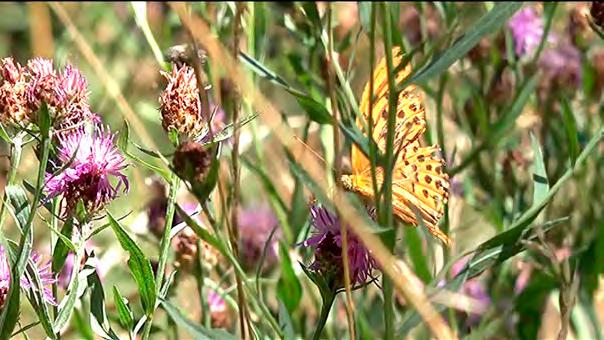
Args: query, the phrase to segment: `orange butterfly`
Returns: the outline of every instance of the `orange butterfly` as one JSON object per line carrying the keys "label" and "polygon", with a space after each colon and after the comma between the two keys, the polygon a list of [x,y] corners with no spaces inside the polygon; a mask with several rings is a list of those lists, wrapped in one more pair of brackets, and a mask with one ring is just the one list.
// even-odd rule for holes
{"label": "orange butterfly", "polygon": [[[447,202],[449,185],[448,175],[443,171],[444,165],[443,159],[433,154],[440,150],[438,146],[421,147],[419,139],[426,129],[425,111],[422,94],[413,84],[400,91],[396,114],[394,151],[400,150],[399,156],[396,160],[393,172],[392,187],[393,194],[392,201],[394,214],[402,221],[417,226],[419,222],[411,204],[418,209],[425,225],[431,234],[438,238],[447,246],[451,246],[451,239],[438,228],[437,224],[444,212],[444,206]],[[381,151],[385,153],[386,145],[389,88],[386,61],[383,57],[373,73],[374,98],[371,115],[373,122],[373,138]],[[360,194],[366,199],[373,200],[375,195],[373,191],[370,161],[365,156],[354,144],[351,155],[352,175],[343,175],[341,179],[344,189]],[[360,110],[367,126],[369,121],[369,83],[366,83],[360,106]],[[411,65],[407,65],[396,74],[395,84],[400,84],[411,72]],[[403,58],[400,49],[393,49],[393,64],[395,69],[400,66]],[[383,179],[383,169],[379,168],[375,170],[379,188]],[[357,118],[357,125],[363,130],[363,123]]]}

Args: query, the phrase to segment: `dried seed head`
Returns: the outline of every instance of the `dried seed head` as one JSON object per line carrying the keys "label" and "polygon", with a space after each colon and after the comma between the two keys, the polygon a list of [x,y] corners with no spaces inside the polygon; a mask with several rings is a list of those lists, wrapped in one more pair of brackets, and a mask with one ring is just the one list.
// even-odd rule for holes
{"label": "dried seed head", "polygon": [[175,130],[182,135],[192,138],[199,136],[204,130],[206,126],[206,122],[201,112],[201,106],[196,78],[193,68],[186,65],[179,67],[175,65],[170,73],[160,72],[169,82],[159,98],[160,104],[160,110],[162,117],[162,125],[165,131]]}
{"label": "dried seed head", "polygon": [[180,271],[191,272],[196,259],[197,251],[197,243],[198,237],[190,228],[186,228],[176,236],[173,244],[175,249],[176,257],[174,265]]}
{"label": "dried seed head", "polygon": [[[173,245],[176,254],[176,258],[174,262],[174,267],[181,271],[190,273],[194,267],[195,262],[197,258],[198,247],[197,242],[199,238],[192,229],[187,227],[183,230],[174,238]],[[219,260],[219,254],[217,250],[202,240],[200,241],[201,249],[201,260],[203,264],[207,269],[211,269],[216,266]]]}
{"label": "dried seed head", "polygon": [[591,3],[591,8],[590,12],[593,22],[597,25],[604,28],[604,2],[597,2],[595,1]]}
{"label": "dried seed head", "polygon": [[175,171],[180,177],[193,183],[200,183],[204,181],[211,166],[212,162],[212,157],[210,151],[205,147],[199,143],[191,141],[185,141],[179,145],[175,152],[173,160],[173,164]]}
{"label": "dried seed head", "polygon": [[0,121],[5,124],[9,124],[15,126],[25,126],[31,122],[33,113],[28,104],[27,97],[28,83],[26,70],[18,63],[15,63],[12,58],[5,58],[0,61],[0,70],[3,80],[0,84]]}

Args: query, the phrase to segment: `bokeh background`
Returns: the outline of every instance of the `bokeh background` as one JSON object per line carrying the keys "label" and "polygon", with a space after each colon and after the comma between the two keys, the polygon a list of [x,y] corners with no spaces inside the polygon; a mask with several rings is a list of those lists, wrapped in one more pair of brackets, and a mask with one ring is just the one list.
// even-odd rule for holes
{"label": "bokeh background", "polygon": [[[428,125],[427,143],[441,142],[451,175],[451,192],[445,225],[456,245],[446,252],[435,246],[423,231],[399,231],[395,254],[412,265],[426,286],[437,287],[460,270],[457,258],[505,230],[533,204],[535,154],[531,132],[542,151],[542,157],[550,187],[566,174],[572,160],[603,127],[602,92],[604,85],[604,40],[588,25],[590,2],[558,3],[553,9],[539,3],[523,5],[528,14],[513,29],[508,23],[485,37],[467,55],[454,63],[446,72],[424,83]],[[570,338],[601,339],[604,320],[604,183],[604,146],[600,143],[576,172],[551,199],[534,224],[548,229],[538,238],[523,244],[525,250],[464,283],[462,292],[483,302],[486,307],[476,314],[450,311],[444,314],[459,334],[474,338],[556,338],[562,323],[559,299],[562,290],[575,299],[570,316]],[[147,24],[161,51],[191,41],[175,12],[165,3],[146,3],[146,22],[139,21],[131,3],[1,3],[0,8],[0,57],[11,56],[23,63],[36,55],[53,59],[56,65],[72,64],[82,70],[89,82],[91,107],[117,132],[127,119],[131,127],[131,139],[146,148],[169,154],[173,149],[161,126],[158,97],[165,84],[160,65],[143,30]],[[242,130],[242,157],[261,165],[259,170],[244,162],[241,177],[242,224],[248,233],[261,235],[249,247],[266,242],[268,232],[281,221],[272,208],[278,196],[297,217],[284,239],[304,294],[298,308],[291,314],[298,335],[309,338],[321,304],[315,288],[296,263],[309,261],[312,255],[296,246],[308,233],[306,205],[309,193],[291,173],[274,174],[273,165],[259,162],[257,156],[270,151],[282,156],[282,150],[269,129],[258,118]],[[244,50],[250,53],[295,88],[301,89],[329,109],[325,80],[325,54],[317,38],[317,28],[297,3],[259,3],[248,6],[255,16],[255,27],[244,25]],[[418,65],[441,52],[491,8],[489,3],[402,3],[391,10],[405,45],[417,49],[411,65]],[[163,190],[152,173],[134,164],[127,171],[133,188],[113,203],[108,209],[123,222],[150,259],[158,260],[158,240],[150,230],[154,222],[149,215],[150,206]],[[358,3],[333,3],[335,47],[357,100],[369,76],[369,42]],[[108,228],[94,237],[93,244],[103,276],[108,311],[116,330],[120,329],[110,290],[115,284],[134,306],[138,306],[137,288],[125,264],[127,257]],[[307,145],[327,158],[333,157],[332,127],[311,123],[306,112],[297,103],[295,97],[266,80],[256,79],[257,89],[275,105],[300,137],[308,133]],[[371,285],[354,293],[359,335],[364,338],[381,337],[381,311],[380,288]],[[219,41],[229,47],[234,3],[191,3],[191,10],[206,20]],[[195,321],[201,317],[195,277],[182,274],[172,300]],[[551,27],[541,51],[519,56],[516,49],[523,34],[539,42],[542,35],[534,32],[534,20]],[[339,339],[347,334],[345,310],[339,299],[323,335]],[[275,293],[281,268],[273,263],[263,273],[263,293],[270,306],[277,307]],[[228,267],[218,259],[210,279],[233,297],[226,304],[234,303],[236,296]],[[74,316],[65,338],[88,338],[92,334],[85,315]],[[19,179],[33,181],[38,160],[28,148],[18,172]],[[218,103],[232,88],[221,69],[216,71],[211,96]],[[50,231],[41,225],[35,229],[35,250],[49,257]],[[502,119],[524,91],[529,79],[536,82],[511,122]],[[284,176],[287,186],[271,192],[261,175]],[[401,299],[397,300],[398,322],[406,321],[410,307]],[[35,315],[24,301],[21,325],[35,321]],[[427,329],[422,324],[403,334],[410,337],[427,337]],[[230,311],[225,322],[227,330],[236,331],[236,314]],[[178,199],[182,205],[194,202],[183,187]],[[36,326],[26,332],[32,340],[43,336],[43,331]],[[18,235],[11,219],[4,228],[9,237]],[[156,322],[159,332],[169,324],[162,313]],[[564,281],[564,267],[575,273],[572,283]],[[2,182],[8,170],[8,159],[2,157]],[[375,55],[383,56],[383,44],[378,39]],[[344,150],[344,169],[350,171],[348,152]],[[316,3],[319,13],[325,14],[326,3]],[[222,169],[228,171],[228,151]],[[246,104],[244,113],[254,112]],[[229,123],[230,111],[223,118]],[[149,162],[162,163],[150,157]]]}

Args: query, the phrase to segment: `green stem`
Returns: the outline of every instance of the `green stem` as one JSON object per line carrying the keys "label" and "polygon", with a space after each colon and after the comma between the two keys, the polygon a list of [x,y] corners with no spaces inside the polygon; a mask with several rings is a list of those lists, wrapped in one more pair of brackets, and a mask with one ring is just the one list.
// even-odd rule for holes
{"label": "green stem", "polygon": [[[22,235],[19,246],[19,253],[15,263],[12,267],[12,273],[11,282],[19,282],[22,275],[25,269],[26,264],[31,252],[33,240],[32,227],[33,221],[36,215],[36,211],[40,201],[44,184],[46,169],[48,161],[51,143],[49,128],[41,129],[40,137],[41,139],[41,154],[34,196],[26,225],[22,228]],[[11,285],[5,301],[11,302],[15,290],[20,289],[20,285]],[[0,329],[4,329],[7,315],[6,311],[10,309],[6,305],[0,317]],[[12,255],[12,250],[8,246],[7,251]],[[12,328],[15,325],[7,325]]]}
{"label": "green stem", "polygon": [[[160,246],[160,256],[156,278],[156,294],[159,298],[161,291],[165,269],[169,253],[170,241],[170,235],[172,227],[175,209],[176,196],[180,181],[176,174],[172,173],[170,180],[170,189],[167,206],[164,231]],[[143,333],[142,339],[144,340],[148,339],[153,321],[153,312],[148,317]]]}
{"label": "green stem", "polygon": [[[5,188],[10,186],[14,184],[22,153],[22,147],[23,135],[19,134],[13,138],[13,142],[11,146],[12,154],[10,160],[10,168]],[[0,229],[4,228],[4,224],[6,216],[6,207],[9,198],[5,189],[2,205],[0,209]]]}
{"label": "green stem", "polygon": [[[395,82],[393,59],[392,53],[391,18],[386,4],[382,3],[384,44],[386,62],[388,73],[388,85],[390,90],[387,126],[384,180],[382,184],[383,199],[379,219],[381,225],[393,227],[394,222],[392,212],[392,174],[394,162],[394,136],[396,120],[396,112],[399,94]],[[383,286],[384,309],[385,339],[389,340],[394,338],[394,303],[393,305],[394,294],[393,283],[391,279],[384,277]],[[381,238],[385,246],[392,252],[395,244],[395,228],[383,234]]]}
{"label": "green stem", "polygon": [[323,303],[319,320],[315,329],[313,337],[313,340],[318,340],[326,323],[335,298],[335,294],[331,293],[327,296],[323,296]]}

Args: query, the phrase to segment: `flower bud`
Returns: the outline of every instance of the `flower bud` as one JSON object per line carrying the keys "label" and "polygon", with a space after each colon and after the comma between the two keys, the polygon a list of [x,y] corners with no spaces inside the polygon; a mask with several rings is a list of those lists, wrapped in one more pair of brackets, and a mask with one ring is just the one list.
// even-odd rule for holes
{"label": "flower bud", "polygon": [[193,183],[200,183],[204,181],[208,173],[212,163],[212,156],[209,150],[199,143],[191,141],[185,141],[179,145],[174,155],[173,162],[174,170],[180,177]]}
{"label": "flower bud", "polygon": [[590,14],[594,23],[599,26],[604,28],[604,2],[598,2],[594,1],[593,3],[592,1],[591,7]]}

